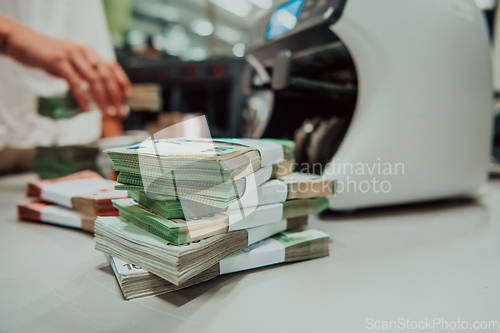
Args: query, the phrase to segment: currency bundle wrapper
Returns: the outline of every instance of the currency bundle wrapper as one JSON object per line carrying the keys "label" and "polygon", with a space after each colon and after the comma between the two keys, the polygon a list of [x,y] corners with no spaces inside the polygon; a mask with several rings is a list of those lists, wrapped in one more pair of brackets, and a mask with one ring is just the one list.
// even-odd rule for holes
{"label": "currency bundle wrapper", "polygon": [[118,216],[118,209],[113,206],[112,199],[126,199],[128,194],[124,191],[115,190],[116,182],[105,179],[97,173],[87,170],[61,178],[49,180],[36,180],[28,182],[26,192],[28,198],[17,203],[18,216],[19,220],[23,220],[48,223],[85,230],[94,233],[94,222],[98,216]]}
{"label": "currency bundle wrapper", "polygon": [[[319,213],[328,208],[327,196],[334,192],[334,182],[315,175],[291,174],[293,162],[293,142],[276,140],[232,139],[153,139],[136,145],[106,150],[119,174],[117,189],[126,190],[130,198],[111,200],[119,212],[119,217],[98,217],[95,223],[95,235],[96,249],[107,254],[126,299],[153,295],[173,291],[214,278],[219,275],[278,263],[318,258],[328,255],[328,235],[307,227],[308,215]],[[254,258],[274,258],[269,261]],[[125,270],[133,267],[134,274]]]}

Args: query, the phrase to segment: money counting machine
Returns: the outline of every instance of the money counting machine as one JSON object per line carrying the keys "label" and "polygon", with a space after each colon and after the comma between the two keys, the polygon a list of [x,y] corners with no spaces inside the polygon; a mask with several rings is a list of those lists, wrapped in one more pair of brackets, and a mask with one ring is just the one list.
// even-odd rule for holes
{"label": "money counting machine", "polygon": [[492,87],[490,50],[485,19],[472,0],[292,0],[278,6],[260,18],[251,31],[247,45],[246,57],[251,66],[243,79],[245,92],[248,96],[243,115],[243,134],[252,137],[296,138],[298,171],[321,172],[326,177],[338,179],[337,196],[330,199],[330,207],[336,211],[476,195],[486,180],[492,121]]}

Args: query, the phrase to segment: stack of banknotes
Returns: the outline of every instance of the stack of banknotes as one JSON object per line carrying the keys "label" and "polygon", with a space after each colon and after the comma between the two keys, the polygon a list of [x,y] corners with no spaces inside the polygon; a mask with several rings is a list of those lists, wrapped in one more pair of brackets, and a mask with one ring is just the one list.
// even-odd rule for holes
{"label": "stack of banknotes", "polygon": [[51,179],[63,177],[80,171],[87,170],[97,171],[109,179],[113,172],[109,158],[103,151],[108,148],[128,145],[143,141],[149,135],[143,131],[128,131],[125,135],[109,138],[103,138],[95,142],[87,144],[56,146],[37,146],[33,162],[33,170],[43,179]]}
{"label": "stack of banknotes", "polygon": [[75,98],[71,95],[63,95],[61,96],[56,96],[48,97],[42,96],[38,97],[38,113],[39,115],[57,120],[71,118],[81,113],[82,112]]}
{"label": "stack of banknotes", "polygon": [[81,229],[90,232],[94,232],[94,222],[98,216],[117,216],[119,212],[112,204],[112,199],[120,199],[127,198],[127,192],[115,190],[116,182],[102,178],[99,174],[87,170],[57,179],[47,180],[37,180],[28,182],[26,193],[27,199],[17,203],[18,215],[19,220],[23,220],[48,223]]}
{"label": "stack of banknotes", "polygon": [[[57,120],[71,118],[83,112],[72,95],[66,94],[67,95],[53,96],[42,96],[38,98],[38,113],[39,115]],[[162,86],[158,84],[146,83],[148,84],[132,84],[132,97],[125,102],[132,110],[143,111],[151,111],[155,112],[161,110],[163,106]]]}
{"label": "stack of banknotes", "polygon": [[41,179],[52,179],[72,174],[79,171],[86,170],[98,171],[96,160],[99,153],[99,149],[97,145],[93,144],[88,145],[49,146],[38,146],[36,149],[33,161],[33,171],[38,174]]}
{"label": "stack of banknotes", "polygon": [[147,111],[154,112],[162,110],[163,106],[163,90],[160,84],[149,83],[137,84],[137,83],[132,85],[132,97],[125,102],[132,110],[139,111]]}
{"label": "stack of banknotes", "polygon": [[317,176],[292,173],[294,145],[291,141],[242,139],[152,139],[136,145],[106,150],[119,174],[117,189],[127,191],[129,198],[112,200],[119,213],[119,217],[98,217],[95,222],[96,249],[107,254],[125,298],[129,299],[166,293],[211,279],[219,275],[279,263],[318,258],[328,255],[328,234],[307,228],[308,215],[319,213],[328,208],[328,196],[334,192],[334,182]]}

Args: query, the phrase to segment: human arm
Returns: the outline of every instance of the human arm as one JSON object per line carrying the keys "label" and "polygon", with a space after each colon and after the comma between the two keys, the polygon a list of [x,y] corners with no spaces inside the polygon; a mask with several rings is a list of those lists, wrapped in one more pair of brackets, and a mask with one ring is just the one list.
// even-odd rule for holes
{"label": "human arm", "polygon": [[96,51],[89,47],[64,40],[51,37],[35,31],[19,24],[0,15],[0,52],[27,66],[39,68],[52,75],[66,80],[74,97],[84,111],[90,110],[89,90],[100,109],[104,114],[118,115],[124,100],[131,96],[131,84],[121,67],[115,62],[109,62],[103,59]]}

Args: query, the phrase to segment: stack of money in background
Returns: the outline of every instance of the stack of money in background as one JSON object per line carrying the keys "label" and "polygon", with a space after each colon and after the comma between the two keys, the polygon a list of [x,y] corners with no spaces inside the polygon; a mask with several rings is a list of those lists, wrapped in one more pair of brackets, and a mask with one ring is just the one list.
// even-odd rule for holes
{"label": "stack of money in background", "polygon": [[112,205],[112,199],[122,199],[127,197],[127,192],[114,189],[116,182],[104,179],[97,173],[87,170],[58,179],[30,181],[27,185],[26,193],[27,199],[17,203],[19,220],[24,220],[49,223],[82,229],[90,232],[94,232],[94,222],[97,216],[118,216],[118,210]]}
{"label": "stack of money in background", "polygon": [[[64,95],[47,97],[45,96],[38,97],[38,115],[57,120],[71,118],[83,112],[80,108],[74,97],[69,94]],[[162,109],[163,105],[162,89],[161,85],[147,83],[149,84],[136,84],[132,85],[132,97],[125,102],[132,110],[143,111],[158,111]]]}
{"label": "stack of money in background", "polygon": [[132,110],[139,111],[147,111],[156,112],[162,110],[163,106],[163,93],[162,86],[158,84],[148,83],[142,84],[132,84],[132,97],[125,102]]}
{"label": "stack of money in background", "polygon": [[[169,130],[168,136],[163,136],[164,139],[169,138],[182,138],[188,136],[193,136],[203,138],[210,137],[210,132],[207,126],[204,126],[205,118],[202,113],[191,113],[177,112],[162,112],[158,114],[157,121],[147,122],[144,129],[151,135],[153,135],[167,128],[171,128]],[[186,126],[178,126],[170,127],[180,123],[186,124]],[[196,123],[193,123],[193,118]]]}
{"label": "stack of money in background", "polygon": [[[103,150],[110,147],[108,142],[104,139],[97,142],[79,145],[56,146],[50,145],[37,147],[34,159],[32,163],[33,169],[42,179],[51,179],[65,176],[83,170],[91,170],[99,172],[109,178],[107,166],[103,171],[101,163],[106,163],[109,159],[106,154],[105,159],[100,158]],[[64,119],[76,117],[83,112],[72,95],[68,94],[60,96],[38,97],[38,115],[49,118],[64,124]],[[132,110],[157,112],[163,108],[162,87],[157,84],[133,84],[132,89],[132,97],[125,102]],[[108,122],[111,130],[102,134],[111,138],[111,142],[124,141],[114,147],[128,145],[144,140],[143,134],[129,133],[122,133],[121,120],[110,117],[103,117],[103,130]],[[139,136],[143,136],[139,140],[131,141]],[[57,143],[61,145],[66,140],[61,140]]]}
{"label": "stack of money in background", "polygon": [[89,145],[51,146],[41,146],[37,147],[33,161],[33,171],[38,174],[41,179],[50,179],[57,178],[72,174],[79,171],[86,170],[98,171],[96,159],[100,151],[97,145],[93,144]]}
{"label": "stack of money in background", "polygon": [[61,96],[45,97],[42,96],[38,98],[38,115],[46,117],[56,120],[71,118],[83,112],[82,111],[79,106],[75,98],[71,95],[65,95]]}
{"label": "stack of money in background", "polygon": [[[163,293],[201,282],[220,274],[267,265],[264,261],[252,267],[243,265],[240,270],[220,262],[252,245],[277,234],[274,241],[279,253],[272,263],[310,259],[328,255],[327,235],[306,228],[308,215],[318,213],[328,208],[327,195],[333,194],[334,184],[317,176],[289,174],[293,163],[293,143],[288,141],[239,139],[212,140],[170,140],[160,139],[146,141],[137,145],[107,151],[114,164],[115,169],[120,172],[118,189],[126,189],[131,199],[112,200],[121,217],[99,217],[95,223],[96,249],[126,263],[131,267],[139,267],[163,280],[174,287],[160,288]],[[298,239],[299,255],[289,254],[286,246],[280,246],[292,233]],[[154,292],[138,292],[138,296],[158,294]],[[119,271],[114,269],[121,286]],[[316,239],[322,246],[308,246],[316,243]]]}
{"label": "stack of money in background", "polygon": [[133,144],[141,141],[148,136],[146,132],[142,131],[130,131],[121,136],[101,139],[94,143],[83,145],[51,146],[38,146],[32,163],[34,172],[38,174],[41,179],[51,179],[63,177],[84,170],[90,170],[98,172],[106,177],[111,179],[114,175],[110,161],[107,155],[103,151],[111,147],[118,147]]}

